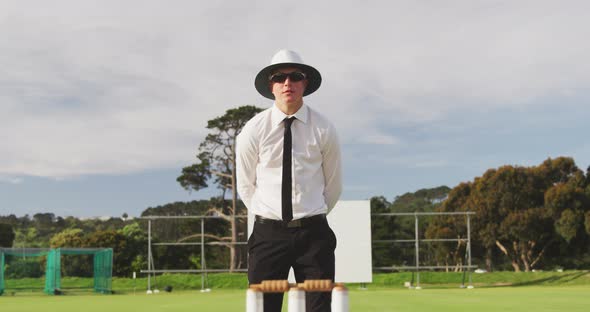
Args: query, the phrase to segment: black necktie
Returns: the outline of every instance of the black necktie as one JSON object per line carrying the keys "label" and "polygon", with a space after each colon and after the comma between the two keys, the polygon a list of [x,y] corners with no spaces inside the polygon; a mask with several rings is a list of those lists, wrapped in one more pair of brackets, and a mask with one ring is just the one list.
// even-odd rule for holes
{"label": "black necktie", "polygon": [[292,144],[291,125],[295,118],[296,117],[291,117],[284,119],[285,130],[284,131],[283,159],[282,186],[282,217],[283,221],[290,221],[293,219],[292,202],[292,174],[291,170],[292,166]]}

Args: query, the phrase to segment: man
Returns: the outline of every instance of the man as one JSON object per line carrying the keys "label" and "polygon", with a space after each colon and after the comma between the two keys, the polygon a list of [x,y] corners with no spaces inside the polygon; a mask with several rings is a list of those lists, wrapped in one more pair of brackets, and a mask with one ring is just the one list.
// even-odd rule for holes
{"label": "man", "polygon": [[[313,279],[334,279],[336,238],[326,219],[326,215],[336,204],[342,190],[340,149],[334,125],[303,102],[303,97],[316,91],[321,83],[321,75],[314,67],[304,64],[299,55],[293,51],[281,50],[274,55],[270,65],[262,69],[255,78],[255,86],[258,92],[265,97],[274,100],[274,105],[254,117],[246,124],[237,138],[236,167],[239,194],[249,211],[256,215],[253,232],[248,241],[249,256],[248,277],[250,285],[266,280],[288,279],[289,268],[293,268],[297,282]],[[306,311],[330,311],[331,293],[306,293]],[[264,311],[281,311],[283,294],[264,294]]]}

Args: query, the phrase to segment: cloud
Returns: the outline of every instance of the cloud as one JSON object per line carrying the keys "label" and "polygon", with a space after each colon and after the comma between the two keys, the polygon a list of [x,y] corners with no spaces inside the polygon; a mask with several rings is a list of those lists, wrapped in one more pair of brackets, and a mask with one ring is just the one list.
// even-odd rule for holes
{"label": "cloud", "polygon": [[393,145],[397,143],[398,143],[398,139],[393,136],[385,134],[368,134],[358,138],[358,142],[361,143],[369,144],[384,145]]}
{"label": "cloud", "polygon": [[0,4],[0,67],[4,70],[0,82],[0,121],[3,131],[0,149],[0,174],[54,177],[133,172],[154,168],[181,167],[193,161],[197,145],[204,136],[206,121],[236,106],[250,104],[268,108],[270,102],[261,98],[253,89],[253,78],[256,72],[269,61],[273,52],[284,47],[299,50],[304,59],[322,72],[324,79],[321,90],[305,101],[335,122],[344,143],[357,143],[395,145],[407,140],[384,130],[391,125],[411,127],[442,121],[465,110],[492,111],[505,108],[525,110],[546,98],[574,98],[586,93],[590,85],[590,44],[586,39],[588,2],[563,3],[541,1],[497,2],[452,1],[439,4],[401,1],[338,2],[338,11],[334,10],[334,2],[302,2],[297,5],[273,1],[223,2],[177,1],[173,6],[164,1],[55,1],[50,5],[35,5],[22,1]]}
{"label": "cloud", "polygon": [[0,183],[16,184],[20,184],[23,183],[23,179],[18,177],[14,177],[8,176],[0,175]]}

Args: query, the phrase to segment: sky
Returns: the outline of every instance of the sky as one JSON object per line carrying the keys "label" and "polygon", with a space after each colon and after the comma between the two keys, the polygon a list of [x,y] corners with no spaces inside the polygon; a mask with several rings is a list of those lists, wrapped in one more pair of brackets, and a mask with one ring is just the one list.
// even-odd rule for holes
{"label": "sky", "polygon": [[481,175],[488,169],[504,165],[535,166],[550,157],[571,156],[583,171],[590,165],[590,92],[590,1],[306,1],[154,1],[146,0],[0,1],[0,215],[50,212],[60,216],[139,216],[144,209],[173,202],[206,199],[221,193],[215,188],[189,193],[176,182],[182,168],[196,162],[197,147],[207,134],[206,121],[224,114],[226,110],[248,104],[268,109],[273,103],[255,92],[254,77],[280,48],[295,50],[324,77],[320,89],[303,101],[332,121],[338,130],[342,147],[344,180],[343,200],[362,200],[381,195],[390,200],[407,192],[444,185],[452,187]]}

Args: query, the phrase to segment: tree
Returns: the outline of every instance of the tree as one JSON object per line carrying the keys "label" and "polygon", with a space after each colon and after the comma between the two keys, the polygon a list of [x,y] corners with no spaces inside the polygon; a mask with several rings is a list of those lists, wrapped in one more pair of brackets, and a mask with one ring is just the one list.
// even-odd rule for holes
{"label": "tree", "polygon": [[589,206],[588,199],[584,191],[584,178],[583,173],[579,172],[567,181],[563,183],[557,183],[548,190],[545,195],[545,204],[555,221],[555,228],[558,234],[568,242],[569,242],[577,236],[584,234],[584,214]]}
{"label": "tree", "polygon": [[112,230],[98,231],[91,233],[87,236],[85,248],[113,248],[113,274],[117,276],[129,276],[131,271],[130,264],[135,260],[133,255],[129,252],[127,238],[122,233]]}
{"label": "tree", "polygon": [[15,238],[15,234],[12,225],[5,223],[0,223],[0,247],[2,247],[9,248],[13,246],[13,242]]}
{"label": "tree", "polygon": [[[371,198],[371,214],[383,213],[416,212],[431,212],[446,198],[450,189],[444,185],[439,187],[428,189],[421,189],[413,193],[409,192],[395,198],[394,203],[389,203],[383,196]],[[372,240],[415,239],[415,223],[414,218],[399,216],[379,216],[372,218],[371,225]],[[377,267],[386,266],[404,266],[409,265],[415,262],[415,254],[413,248],[407,244],[403,244],[386,242],[378,242],[373,244],[372,258],[373,266]],[[423,233],[428,223],[425,219],[421,219],[421,223],[420,233]]]}
{"label": "tree", "polygon": [[391,208],[395,212],[431,212],[437,206],[446,199],[451,189],[446,186],[439,186],[439,187],[427,189],[420,189],[413,193],[409,193],[409,192],[395,198]]}
{"label": "tree", "polygon": [[142,230],[137,222],[133,222],[122,229],[118,231],[127,238],[127,243],[125,252],[128,254],[127,258],[132,259],[130,265],[130,269],[134,272],[138,272],[143,269],[147,267],[147,260],[146,256],[147,252],[147,244],[148,240],[146,232]]}
{"label": "tree", "polygon": [[50,227],[56,220],[55,215],[52,213],[38,213],[33,216],[33,221],[37,223],[39,226],[43,226]]}
{"label": "tree", "polygon": [[38,248],[47,247],[46,242],[43,238],[41,238],[36,228],[32,225],[25,227],[15,230],[15,237],[14,241],[13,246],[19,247]]}
{"label": "tree", "polygon": [[[372,240],[385,240],[392,239],[392,235],[396,230],[395,217],[380,217],[372,219],[371,226]],[[398,247],[391,244],[373,243],[372,250],[372,262],[374,267],[387,266],[393,265],[392,260],[396,257],[395,248]],[[372,197],[370,200],[371,212],[372,214],[379,213],[391,213],[390,208],[391,204],[382,196],[380,197]]]}
{"label": "tree", "polygon": [[530,271],[544,254],[545,247],[551,242],[551,233],[548,233],[542,225],[551,226],[543,206],[543,192],[542,183],[535,174],[529,168],[513,166],[503,166],[496,171],[489,181],[493,187],[491,193],[487,194],[497,206],[495,206],[500,217],[499,226],[495,244],[511,260],[513,268],[519,272],[523,266],[525,271]]}
{"label": "tree", "polygon": [[[590,166],[589,166],[586,171],[585,182],[585,192],[586,198],[590,199]],[[590,203],[586,208],[585,219],[585,223],[584,221],[586,233],[590,236]]]}
{"label": "tree", "polygon": [[[456,216],[442,215],[433,218],[426,228],[425,237],[429,239],[453,239],[466,236],[465,230],[466,226],[464,219]],[[441,242],[433,243],[433,250],[435,259],[438,265],[443,264],[446,266],[454,265],[457,271],[463,263],[463,257],[460,255],[465,252],[466,244],[463,240],[455,243],[451,242]],[[447,195],[441,205],[436,207],[436,212],[471,211],[469,199],[472,189],[472,183],[461,183],[456,187],[449,191],[447,191]],[[486,264],[491,268],[491,260]]]}
{"label": "tree", "polygon": [[[572,158],[560,157],[554,159],[549,158],[540,165],[531,167],[504,166],[486,171],[482,177],[477,177],[473,182],[463,183],[453,189],[441,207],[441,211],[462,211],[471,210],[477,213],[472,219],[472,239],[475,245],[481,245],[486,251],[486,266],[490,271],[493,250],[498,250],[509,259],[511,265],[515,271],[523,270],[528,271],[539,266],[550,248],[559,254],[564,254],[562,241],[576,247],[570,249],[582,254],[588,251],[588,239],[585,216],[590,209],[590,197],[588,193],[587,178],[576,166]],[[430,230],[430,234],[447,235],[455,234],[452,223],[457,221],[437,220]],[[557,243],[561,244],[556,248],[552,247]]]}
{"label": "tree", "polygon": [[50,248],[79,248],[84,246],[84,240],[83,236],[84,234],[81,229],[67,229],[63,231],[54,235],[50,240]]}
{"label": "tree", "polygon": [[[74,276],[87,277],[92,276],[92,260],[90,256],[86,255],[80,255],[76,256],[62,256],[62,274],[65,276]],[[75,228],[73,229],[67,229],[52,236],[49,242],[51,248],[80,248],[85,246],[85,239],[84,232],[80,229]]]}
{"label": "tree", "polygon": [[[236,269],[239,257],[236,247],[238,229],[235,217],[238,211],[235,164],[235,145],[237,136],[247,121],[263,110],[254,106],[242,106],[237,108],[227,110],[224,115],[208,121],[207,129],[211,131],[199,146],[197,156],[198,162],[182,169],[182,173],[177,179],[183,188],[189,191],[193,190],[198,191],[209,186],[209,182],[215,185],[221,190],[221,200],[217,201],[218,205],[214,205],[209,209],[209,213],[219,216],[229,222],[231,226],[230,237],[219,237],[220,241],[225,242],[230,251],[230,271]],[[228,191],[232,193],[231,208],[226,205],[225,196]]]}

